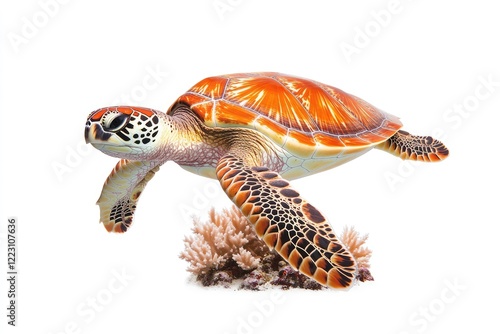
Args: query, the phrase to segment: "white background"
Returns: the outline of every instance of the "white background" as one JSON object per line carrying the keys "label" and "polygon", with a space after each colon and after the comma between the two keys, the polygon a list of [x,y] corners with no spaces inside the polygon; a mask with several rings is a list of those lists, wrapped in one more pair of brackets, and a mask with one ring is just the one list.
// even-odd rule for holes
{"label": "white background", "polygon": [[[498,163],[497,156],[500,97],[500,59],[498,10],[488,1],[340,1],[199,0],[195,1],[77,1],[2,1],[0,10],[1,34],[0,83],[2,180],[1,185],[1,269],[6,268],[6,222],[11,215],[18,218],[18,327],[6,326],[7,286],[2,274],[0,293],[2,333],[39,333],[179,332],[230,333],[312,332],[389,333],[498,332],[498,282]],[[204,215],[213,204],[219,207],[231,205],[221,190],[216,192],[217,182],[189,174],[172,163],[165,164],[141,197],[133,228],[124,235],[109,235],[100,224],[96,201],[104,181],[117,160],[84,146],[83,131],[87,114],[100,107],[129,102],[165,111],[175,98],[205,76],[244,71],[278,71],[314,79],[342,88],[401,118],[408,132],[440,136],[452,152],[445,162],[434,164],[406,164],[384,152],[374,151],[335,170],[292,182],[298,190],[327,216],[337,231],[349,224],[370,235],[369,246],[373,251],[372,272],[376,281],[356,286],[347,292],[320,291],[253,292],[202,288],[190,281],[186,263],[178,257],[192,225],[189,214]],[[348,44],[357,50],[349,56],[343,53]],[[229,6],[219,13],[213,4]]]}

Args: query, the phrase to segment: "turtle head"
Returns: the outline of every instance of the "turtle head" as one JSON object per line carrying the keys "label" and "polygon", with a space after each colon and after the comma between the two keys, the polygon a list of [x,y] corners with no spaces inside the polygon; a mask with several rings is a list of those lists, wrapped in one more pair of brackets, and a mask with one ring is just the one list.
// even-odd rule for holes
{"label": "turtle head", "polygon": [[85,128],[85,140],[99,150],[108,155],[119,158],[134,160],[146,160],[153,157],[160,146],[162,131],[165,125],[164,120],[164,114],[158,111],[149,108],[117,106],[118,107],[108,107],[99,109],[91,113],[88,117]]}

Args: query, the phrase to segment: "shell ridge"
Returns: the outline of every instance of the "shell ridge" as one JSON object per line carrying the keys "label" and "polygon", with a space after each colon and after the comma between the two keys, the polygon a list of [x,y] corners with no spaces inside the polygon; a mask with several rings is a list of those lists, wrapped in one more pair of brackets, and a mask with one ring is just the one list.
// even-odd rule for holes
{"label": "shell ridge", "polygon": [[[321,88],[324,93],[336,100],[339,104],[343,106],[344,110],[352,116],[366,131],[356,133],[355,135],[357,138],[361,134],[371,133],[378,137],[385,137],[386,140],[389,136],[378,133],[381,129],[389,130],[394,132],[403,125],[398,121],[399,125],[396,130],[394,127],[385,126],[392,122],[390,118],[394,118],[394,123],[400,119],[397,117],[387,113],[377,108],[376,108],[378,112],[383,116],[383,120],[378,126],[371,128],[366,127],[359,117],[354,113],[340,100],[326,89],[324,88],[325,86],[330,87],[330,86],[314,81],[312,81],[316,84]],[[352,137],[354,134],[335,134],[339,139],[342,137]],[[375,141],[368,141],[364,139],[362,140],[366,142],[376,144],[385,140]],[[355,100],[360,100],[367,104],[367,102],[358,98]],[[355,101],[359,103],[361,101]],[[331,135],[331,133],[326,133]],[[338,88],[332,87],[336,89]]]}
{"label": "shell ridge", "polygon": [[354,119],[362,126],[365,127],[366,130],[368,130],[360,120],[359,117],[352,112],[343,102],[324,88],[325,84],[322,84],[314,81],[314,83],[318,85],[324,93],[332,98],[341,105],[346,113],[347,113]]}
{"label": "shell ridge", "polygon": [[[273,72],[264,72],[256,76],[249,76],[252,78],[263,79],[266,81],[270,82],[281,90],[280,94],[275,94],[276,101],[273,103],[276,109],[271,112],[264,112],[255,105],[247,106],[244,102],[248,102],[245,100],[240,100],[238,95],[234,95],[234,92],[230,94],[225,94],[224,100],[244,108],[256,114],[261,114],[267,117],[268,120],[282,127],[289,127],[306,132],[311,133],[317,130],[317,125],[315,122],[311,122],[311,115],[304,107],[303,103],[298,99],[296,94],[289,90],[282,80],[288,77],[294,78],[293,77]],[[263,91],[266,95],[271,93]],[[299,109],[292,108],[291,105],[298,108]]]}
{"label": "shell ridge", "polygon": [[226,91],[228,86],[231,79],[229,78],[223,78],[226,79],[226,82],[223,89],[221,96],[224,100],[225,99]]}
{"label": "shell ridge", "polygon": [[[297,103],[301,105],[306,114],[308,118],[306,122],[307,123],[311,125],[311,129],[313,127],[316,129],[310,132],[313,133],[319,130],[320,128],[319,126],[312,116],[309,110],[306,109],[302,101],[300,101],[297,95],[291,90],[281,81],[277,79],[273,78],[275,80],[280,83],[281,86],[293,96]],[[315,81],[311,83],[313,83],[317,86]],[[287,80],[283,78],[283,80],[285,80],[286,81]],[[282,76],[285,77],[285,75]]]}

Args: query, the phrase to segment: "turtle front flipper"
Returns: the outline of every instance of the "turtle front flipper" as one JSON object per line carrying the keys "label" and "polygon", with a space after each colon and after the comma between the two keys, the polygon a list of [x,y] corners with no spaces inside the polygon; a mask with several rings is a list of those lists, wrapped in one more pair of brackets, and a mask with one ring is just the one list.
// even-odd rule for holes
{"label": "turtle front flipper", "polygon": [[161,163],[153,161],[133,161],[122,159],[117,164],[111,172],[105,182],[100,196],[97,202],[100,208],[100,220],[108,232],[126,232],[131,225],[139,197],[147,184],[159,169]]}
{"label": "turtle front flipper", "polygon": [[318,210],[299,195],[279,174],[264,167],[253,167],[245,163],[243,159],[233,155],[227,155],[220,160],[216,169],[217,176],[226,193],[253,225],[258,236],[262,238],[269,247],[273,248],[294,268],[323,285],[335,288],[346,288],[352,285],[356,278],[357,272],[357,265],[355,259],[334,233],[328,222]]}
{"label": "turtle front flipper", "polygon": [[416,136],[402,130],[400,130],[384,142],[377,145],[378,148],[399,157],[404,160],[408,159],[410,160],[430,162],[443,160],[448,156],[449,152],[446,146],[440,141],[428,136]]}

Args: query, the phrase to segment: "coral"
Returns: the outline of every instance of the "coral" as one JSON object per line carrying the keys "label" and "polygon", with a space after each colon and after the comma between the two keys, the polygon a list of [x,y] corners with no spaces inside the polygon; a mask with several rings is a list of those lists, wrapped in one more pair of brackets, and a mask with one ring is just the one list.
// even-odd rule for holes
{"label": "coral", "polygon": [[250,252],[242,247],[240,247],[239,252],[231,257],[235,260],[239,267],[240,267],[244,270],[250,270],[258,267],[259,263],[260,263],[260,259],[256,257]]}
{"label": "coral", "polygon": [[248,270],[256,268],[260,261],[260,255],[264,252],[264,248],[267,248],[258,238],[252,227],[236,207],[229,209],[225,209],[219,214],[212,208],[209,213],[209,219],[208,223],[201,222],[199,218],[195,218],[193,231],[194,235],[185,237],[184,241],[185,245],[185,249],[179,256],[190,263],[188,270],[196,274],[203,274],[213,269],[218,269],[224,266],[229,259],[233,259],[243,270]]}
{"label": "coral", "polygon": [[363,282],[368,280],[372,281],[374,280],[369,270],[370,266],[369,260],[370,260],[372,252],[369,248],[363,247],[369,235],[360,236],[359,232],[358,232],[352,227],[344,227],[343,233],[340,237],[342,242],[349,250],[356,260],[358,265],[358,274],[357,278]]}
{"label": "coral", "polygon": [[[185,250],[179,256],[190,264],[188,271],[192,272],[204,286],[218,285],[229,287],[235,284],[235,279],[240,281],[239,289],[259,290],[269,285],[279,286],[284,289],[297,288],[316,290],[325,288],[313,280],[300,273],[288,265],[276,251],[268,248],[265,244],[256,234],[252,226],[236,206],[229,209],[225,209],[218,213],[212,208],[209,213],[209,221],[203,222],[198,218],[194,219],[193,235],[184,237]],[[372,252],[364,246],[368,236],[362,236],[352,228],[345,228],[340,238],[356,259],[359,267],[358,277],[359,281],[374,280],[369,271],[369,261]]]}

